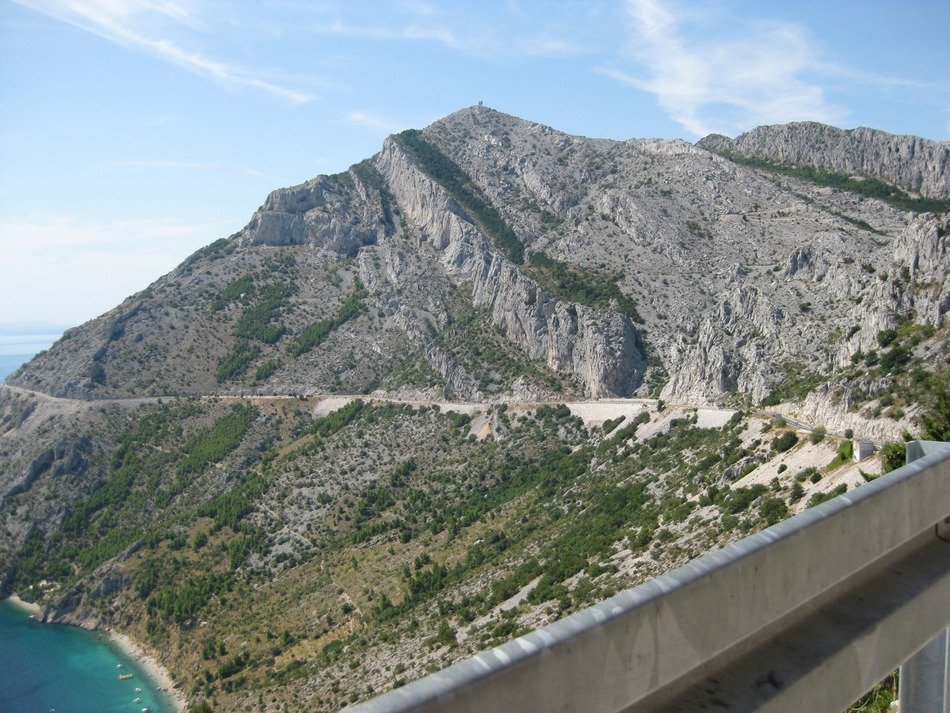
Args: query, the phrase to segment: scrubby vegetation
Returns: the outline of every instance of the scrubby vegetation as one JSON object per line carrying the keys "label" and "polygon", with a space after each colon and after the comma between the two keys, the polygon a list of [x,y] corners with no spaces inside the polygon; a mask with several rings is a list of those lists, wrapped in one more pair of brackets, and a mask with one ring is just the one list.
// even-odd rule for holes
{"label": "scrubby vegetation", "polygon": [[623,275],[608,276],[589,269],[581,270],[570,266],[549,256],[543,252],[538,251],[531,254],[528,262],[527,273],[559,300],[575,302],[600,309],[613,308],[629,316],[639,323],[644,322],[632,299],[622,293],[616,283]]}
{"label": "scrubby vegetation", "polygon": [[445,188],[491,238],[497,247],[513,262],[520,264],[524,262],[524,247],[522,242],[484,193],[460,167],[444,154],[433,144],[425,139],[419,130],[407,130],[394,136],[395,140],[418,162],[423,171]]}
{"label": "scrubby vegetation", "polygon": [[358,281],[353,293],[342,303],[333,317],[318,321],[306,329],[302,333],[288,350],[291,355],[297,357],[320,345],[330,334],[333,330],[341,326],[349,320],[355,318],[363,310],[362,301],[365,293]]}
{"label": "scrubby vegetation", "polygon": [[132,633],[153,646],[174,652],[171,664],[195,698],[234,710],[256,710],[258,691],[273,708],[301,693],[300,680],[309,680],[306,709],[332,709],[378,692],[587,605],[747,533],[782,520],[807,496],[812,504],[822,499],[807,476],[740,487],[735,481],[781,453],[793,432],[752,438],[740,412],[722,428],[696,428],[697,414],[670,405],[589,429],[564,406],[544,406],[529,410],[496,406],[476,415],[355,400],[321,418],[313,418],[311,400],[261,400],[256,405],[184,400],[115,416],[117,432],[102,486],[80,500],[58,528],[33,534],[17,556],[15,586],[25,589],[43,579],[56,581],[57,591],[90,587],[89,575],[100,565],[119,568],[129,583],[114,599]]}
{"label": "scrubby vegetation", "polygon": [[882,330],[877,339],[882,351],[856,352],[852,359],[852,365],[838,374],[844,385],[851,385],[850,400],[853,409],[862,408],[866,415],[873,418],[883,415],[897,419],[903,417],[906,408],[919,403],[920,409],[917,419],[922,437],[933,440],[950,440],[950,369],[946,344],[933,356],[921,356],[917,350],[922,343],[939,336],[934,326],[903,320],[894,329]]}
{"label": "scrubby vegetation", "polygon": [[567,376],[556,373],[539,360],[533,360],[503,336],[493,322],[487,309],[468,306],[463,296],[457,294],[451,304],[451,320],[448,326],[435,336],[435,343],[444,349],[476,379],[480,389],[487,392],[499,390],[503,384],[522,378],[531,384],[551,391],[568,393],[576,389],[576,385]]}
{"label": "scrubby vegetation", "polygon": [[821,383],[828,378],[803,368],[802,364],[790,363],[785,366],[785,376],[780,385],[761,401],[763,406],[772,406],[787,401],[802,400]]}

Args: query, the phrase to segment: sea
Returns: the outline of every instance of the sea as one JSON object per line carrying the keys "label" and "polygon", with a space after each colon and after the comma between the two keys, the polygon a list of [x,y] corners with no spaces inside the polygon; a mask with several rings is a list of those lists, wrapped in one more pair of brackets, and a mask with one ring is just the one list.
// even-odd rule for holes
{"label": "sea", "polygon": [[29,360],[37,353],[49,348],[63,333],[65,326],[43,323],[0,323],[0,382],[4,381],[7,376]]}
{"label": "sea", "polygon": [[[30,619],[28,611],[6,600],[0,602],[0,712],[13,713],[139,713],[147,707],[154,713],[172,713],[176,710],[174,701],[157,686],[135,659],[126,655],[102,633],[86,631],[72,626],[43,624]],[[119,675],[132,674],[131,678],[120,680]]]}
{"label": "sea", "polygon": [[[160,690],[135,659],[128,656],[101,634],[68,626],[40,624],[30,619],[27,611],[8,601],[0,601],[0,713],[140,713],[145,707],[156,713],[173,713],[176,709],[174,701]],[[66,327],[42,323],[0,324],[0,382],[40,351],[50,347],[61,335]],[[120,680],[119,675],[131,673],[131,678]]]}

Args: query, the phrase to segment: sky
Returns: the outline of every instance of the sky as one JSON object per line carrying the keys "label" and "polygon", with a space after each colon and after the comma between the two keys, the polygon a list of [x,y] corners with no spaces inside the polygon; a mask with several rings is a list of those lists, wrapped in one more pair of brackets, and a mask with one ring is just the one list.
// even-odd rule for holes
{"label": "sky", "polygon": [[342,170],[378,151],[386,135],[407,128],[420,128],[446,114],[477,103],[576,134],[619,139],[646,137],[697,139],[713,131],[733,136],[758,125],[812,119],[848,128],[861,125],[940,140],[950,139],[950,4],[944,0],[737,1],[635,0],[534,1],[480,0],[0,0],[0,322],[42,320],[75,325],[106,311],[168,271],[197,248],[241,229],[271,190]]}

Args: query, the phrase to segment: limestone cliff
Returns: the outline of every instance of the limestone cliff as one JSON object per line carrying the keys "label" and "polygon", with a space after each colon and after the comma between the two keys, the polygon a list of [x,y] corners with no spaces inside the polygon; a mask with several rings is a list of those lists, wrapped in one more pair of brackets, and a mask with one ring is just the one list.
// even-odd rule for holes
{"label": "limestone cliff", "polygon": [[950,143],[929,140],[914,136],[896,135],[864,127],[845,130],[815,122],[794,122],[787,124],[758,127],[733,139],[719,135],[710,135],[701,140],[697,145],[715,151],[726,149],[747,156],[765,157],[784,163],[811,166],[838,173],[874,176],[925,196],[950,199]]}

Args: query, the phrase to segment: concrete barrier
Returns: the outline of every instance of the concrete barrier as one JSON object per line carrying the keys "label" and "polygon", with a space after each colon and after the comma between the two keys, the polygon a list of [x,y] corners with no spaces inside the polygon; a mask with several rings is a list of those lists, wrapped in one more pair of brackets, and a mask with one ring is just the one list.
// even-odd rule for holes
{"label": "concrete barrier", "polygon": [[516,711],[612,713],[622,711],[841,711],[950,625],[950,543],[937,536],[937,527],[950,513],[950,449],[928,454],[881,478],[601,603],[350,709],[351,713]]}

